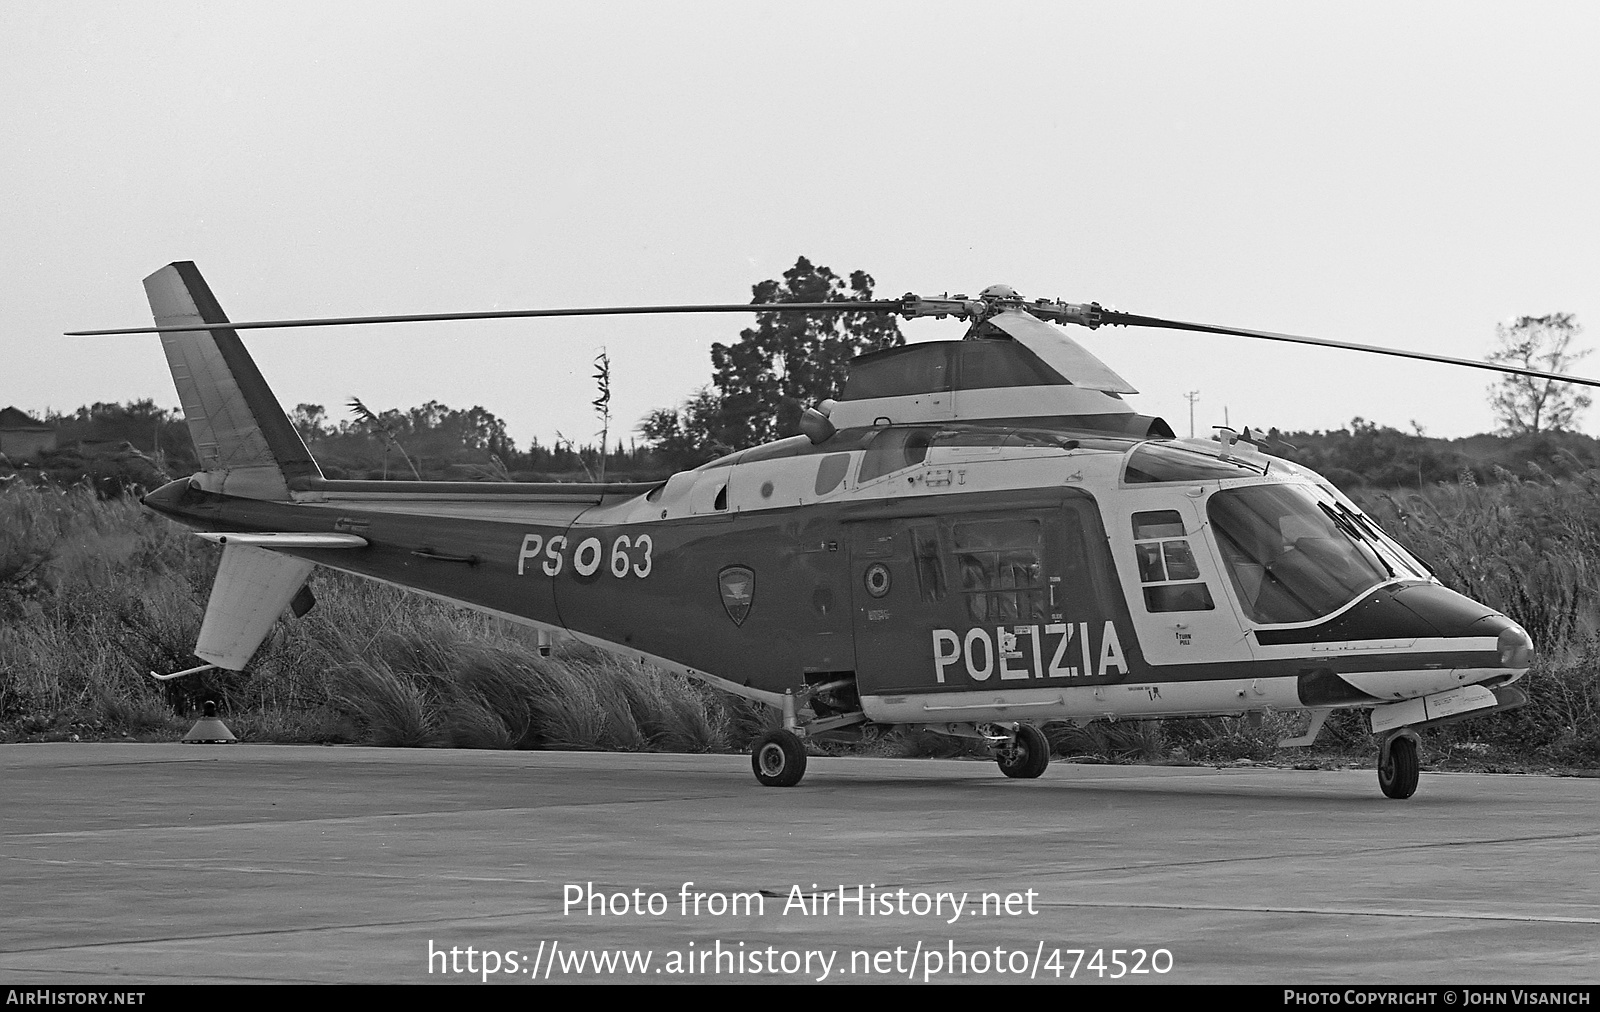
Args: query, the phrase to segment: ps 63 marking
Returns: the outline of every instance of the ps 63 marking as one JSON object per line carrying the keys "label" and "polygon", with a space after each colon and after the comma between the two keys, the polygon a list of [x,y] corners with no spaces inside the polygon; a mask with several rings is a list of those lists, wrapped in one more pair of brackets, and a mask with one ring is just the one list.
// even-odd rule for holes
{"label": "ps 63 marking", "polygon": [[[601,538],[592,536],[579,541],[570,553],[571,568],[578,577],[590,577],[605,569],[615,578],[647,578],[652,570],[653,541],[650,535],[642,534],[632,538],[621,534],[611,541],[608,552]],[[564,534],[547,538],[540,534],[530,533],[524,535],[517,557],[517,576],[527,575],[529,563],[536,563],[539,570],[551,578],[559,575],[567,564],[569,540]]]}

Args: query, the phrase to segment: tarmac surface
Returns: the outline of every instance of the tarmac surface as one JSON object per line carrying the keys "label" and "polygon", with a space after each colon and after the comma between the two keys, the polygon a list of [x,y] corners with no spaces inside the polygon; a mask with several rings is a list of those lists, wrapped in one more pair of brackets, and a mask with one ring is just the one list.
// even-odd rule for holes
{"label": "tarmac surface", "polygon": [[760,788],[743,756],[400,750],[341,747],[46,744],[0,746],[0,985],[102,985],[198,982],[674,982],[1110,981],[1167,983],[1380,984],[1563,984],[1600,982],[1600,780],[1427,773],[1410,801],[1385,800],[1371,771],[1053,765],[1039,781],[1008,781],[989,762],[815,758],[796,789]]}

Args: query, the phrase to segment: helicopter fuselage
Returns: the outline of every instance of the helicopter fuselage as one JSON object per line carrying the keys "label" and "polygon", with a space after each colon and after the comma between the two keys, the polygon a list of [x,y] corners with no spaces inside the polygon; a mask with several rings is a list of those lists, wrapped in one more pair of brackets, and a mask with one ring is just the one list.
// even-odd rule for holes
{"label": "helicopter fuselage", "polygon": [[302,481],[285,503],[217,494],[184,479],[148,495],[147,506],[205,530],[358,534],[366,546],[356,549],[288,548],[284,554],[431,594],[683,673],[774,705],[807,686],[832,685],[870,721],[888,724],[1150,717],[1375,705],[1516,680],[1528,666],[1532,645],[1512,620],[1447,589],[1322,478],[1294,464],[1259,454],[1233,456],[1214,443],[1112,436],[1029,425],[952,424],[845,429],[818,446],[802,435],[737,453],[644,490],[574,492],[461,483]]}
{"label": "helicopter fuselage", "polygon": [[[1309,731],[1283,744],[1310,744],[1334,708],[1371,707],[1381,790],[1393,799],[1412,795],[1420,767],[1416,729],[1523,704],[1512,683],[1532,664],[1532,641],[1512,620],[1446,587],[1321,476],[1260,452],[1251,436],[1224,429],[1216,441],[1177,440],[1165,421],[1136,413],[1123,396],[1135,388],[1049,322],[1191,325],[1021,297],[1004,285],[952,299],[843,304],[852,309],[968,319],[965,338],[885,348],[854,357],[839,396],[801,411],[799,435],[735,453],[651,485],[343,481],[325,478],[193,263],[175,262],[144,280],[202,471],[147,494],[144,503],[225,546],[194,652],[204,666],[154,677],[167,680],[215,667],[242,671],[286,607],[301,615],[315,600],[305,583],[317,564],[408,588],[536,627],[541,648],[567,637],[691,676],[779,709],[783,724],[752,741],[752,771],[765,786],[795,786],[805,773],[805,735],[858,733],[863,725],[904,725],[982,741],[1008,778],[1042,776],[1053,748],[1038,723],[1310,709]],[[250,322],[251,328],[398,321],[411,317]],[[828,305],[677,308],[809,312]],[[548,310],[511,315],[593,315],[607,310]]]}

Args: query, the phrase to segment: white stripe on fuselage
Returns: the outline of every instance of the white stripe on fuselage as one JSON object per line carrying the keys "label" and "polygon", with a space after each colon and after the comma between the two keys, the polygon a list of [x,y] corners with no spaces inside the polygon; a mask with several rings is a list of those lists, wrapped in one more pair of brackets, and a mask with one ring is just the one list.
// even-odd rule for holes
{"label": "white stripe on fuselage", "polygon": [[[1295,675],[1282,677],[1122,683],[1093,686],[1068,686],[987,688],[929,693],[864,695],[863,708],[870,720],[885,723],[913,723],[933,721],[1033,721],[1097,718],[1141,719],[1231,715],[1256,710],[1304,709]],[[1384,699],[1413,698],[1511,673],[1504,669],[1477,668],[1446,670],[1400,670],[1341,675],[1357,686],[1357,677],[1368,686],[1362,690]],[[1338,708],[1370,706],[1371,702],[1338,703]]]}

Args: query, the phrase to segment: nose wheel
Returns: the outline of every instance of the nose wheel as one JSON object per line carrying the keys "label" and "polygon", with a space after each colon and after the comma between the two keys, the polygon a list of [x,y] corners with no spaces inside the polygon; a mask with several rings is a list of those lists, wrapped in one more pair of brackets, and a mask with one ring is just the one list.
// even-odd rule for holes
{"label": "nose wheel", "polygon": [[755,740],[752,746],[752,769],[758,781],[764,786],[779,787],[790,787],[799,783],[805,772],[807,759],[803,743],[799,737],[790,731],[781,729],[767,732]]}
{"label": "nose wheel", "polygon": [[1408,735],[1399,735],[1390,739],[1381,746],[1379,763],[1377,769],[1380,788],[1385,796],[1394,799],[1406,799],[1413,795],[1418,785],[1420,770],[1420,762],[1417,739]]}

